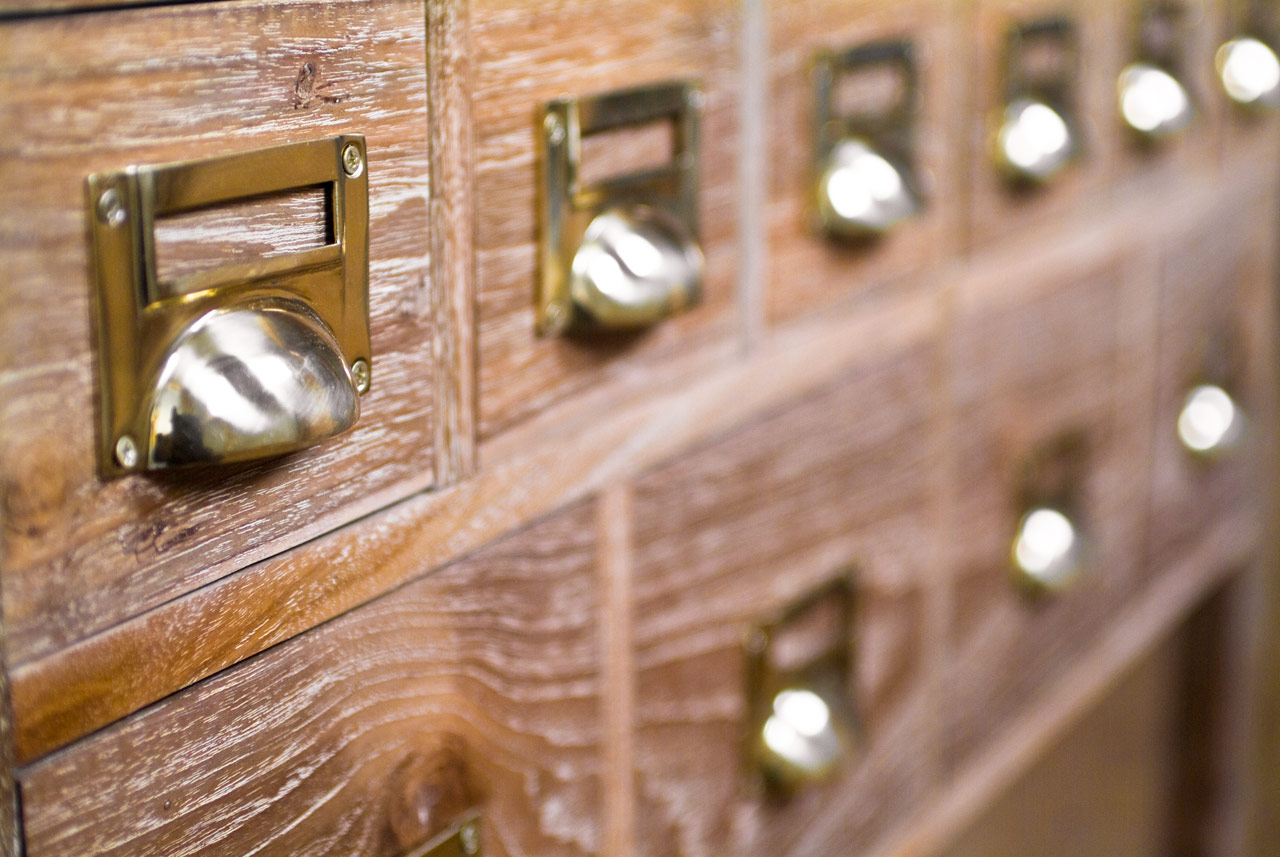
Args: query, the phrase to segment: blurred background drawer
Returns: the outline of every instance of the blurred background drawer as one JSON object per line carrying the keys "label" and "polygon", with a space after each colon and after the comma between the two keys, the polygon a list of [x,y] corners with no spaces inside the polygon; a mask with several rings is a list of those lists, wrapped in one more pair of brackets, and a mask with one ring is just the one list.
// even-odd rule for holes
{"label": "blurred background drawer", "polygon": [[[490,465],[499,454],[485,452],[492,439],[588,391],[600,392],[611,405],[654,388],[661,364],[709,350],[727,356],[736,343],[737,311],[734,294],[737,252],[738,98],[738,11],[731,0],[669,0],[640,4],[623,0],[576,0],[550,5],[530,0],[480,0],[471,4],[476,155],[475,199],[479,436],[482,458]],[[543,132],[541,105],[559,97],[576,98],[676,80],[696,81],[703,91],[698,212],[706,271],[701,304],[640,333],[603,334],[588,338],[538,337],[535,322],[535,301],[539,280],[539,177]],[[603,134],[595,146],[583,146],[583,171],[601,179],[650,165],[653,137],[620,131]]]}
{"label": "blurred background drawer", "polygon": [[[770,274],[766,309],[771,320],[784,320],[889,284],[907,287],[903,280],[941,263],[957,249],[963,194],[964,117],[958,109],[963,91],[954,48],[958,4],[947,0],[859,2],[852,0],[808,0],[770,5],[769,200]],[[880,137],[904,150],[892,153],[878,150],[913,188],[919,213],[892,226],[885,234],[836,237],[825,233],[819,220],[817,197],[824,167],[819,138],[833,130],[820,128],[819,56],[852,53],[853,67],[837,70],[831,83],[833,125],[852,118],[850,139],[882,147]],[[869,168],[850,163],[845,171],[862,185],[849,190],[871,194]]]}
{"label": "blurred background drawer", "polygon": [[[192,5],[29,19],[0,25],[0,123],[12,130],[0,147],[21,169],[8,170],[0,194],[0,242],[7,248],[0,362],[0,479],[5,521],[4,609],[10,667],[35,658],[433,483],[434,371],[429,293],[428,266],[428,164],[424,17],[420,2],[377,2]],[[341,134],[367,135],[372,383],[353,431],[301,454],[253,464],[100,480],[94,461],[99,366],[91,322],[95,292],[85,185],[89,173],[238,153]],[[180,267],[211,247],[243,262],[295,238],[299,222],[323,231],[323,216],[313,209],[268,208],[260,221],[222,209],[182,228],[160,257]]]}
{"label": "blurred background drawer", "polygon": [[[637,854],[647,855],[859,853],[915,807],[934,775],[932,698],[926,656],[930,586],[938,559],[938,445],[931,389],[937,349],[921,344],[888,350],[828,387],[718,441],[673,460],[639,479],[635,491],[633,613],[637,682],[635,742]],[[744,641],[752,628],[851,568],[854,585],[853,639],[848,704],[861,720],[861,744],[832,783],[800,790],[789,799],[768,796],[743,756],[753,740]]]}
{"label": "blurred background drawer", "polygon": [[483,854],[595,855],[600,851],[601,731],[600,641],[593,506],[582,503],[157,704],[20,772],[27,855],[265,853],[397,857],[408,853],[473,810],[479,810]]}

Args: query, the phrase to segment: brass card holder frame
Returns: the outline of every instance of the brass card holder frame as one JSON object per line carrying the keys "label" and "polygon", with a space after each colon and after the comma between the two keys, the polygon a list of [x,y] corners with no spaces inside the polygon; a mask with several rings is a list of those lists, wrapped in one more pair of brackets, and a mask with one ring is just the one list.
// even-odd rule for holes
{"label": "brass card holder frame", "polygon": [[[1090,523],[1085,494],[1090,468],[1089,439],[1083,431],[1067,431],[1048,439],[1033,449],[1022,461],[1015,503],[1020,522],[1014,537],[1010,559],[1012,579],[1023,593],[1033,599],[1059,594],[1071,590],[1092,569],[1094,562]],[[1030,515],[1038,511],[1046,511],[1059,516],[1073,528],[1074,541],[1055,562],[1055,567],[1047,567],[1040,573],[1034,573],[1026,567],[1018,552],[1018,540],[1022,537]]]}
{"label": "brass card holder frame", "polygon": [[[1086,144],[1078,117],[1077,82],[1081,69],[1081,56],[1077,25],[1064,15],[1012,23],[1006,34],[1001,63],[1002,96],[998,113],[991,126],[999,130],[991,142],[996,151],[996,160],[1007,180],[1016,186],[1033,186],[1051,180],[1064,168],[1082,158]],[[1033,169],[1020,169],[1009,163],[1000,150],[999,136],[1008,120],[1008,107],[1027,102],[1045,105],[1057,114],[1067,130],[1069,147],[1061,157],[1053,160],[1050,169],[1040,175]],[[1029,67],[1025,60],[1031,46],[1038,43],[1052,45],[1061,59],[1058,68],[1047,74]]]}
{"label": "brass card holder frame", "polygon": [[[767,795],[785,799],[805,787],[827,780],[860,749],[862,728],[855,711],[853,683],[856,608],[854,570],[848,570],[749,629],[744,643],[747,704],[744,761],[748,778],[762,786]],[[825,707],[826,715],[822,733],[799,726],[800,736],[814,743],[815,764],[796,763],[803,755],[790,757],[771,744],[769,733],[781,697],[798,691],[816,696]],[[837,617],[833,633],[798,664],[778,665],[773,654],[787,631],[823,609],[834,609]]]}
{"label": "brass card holder frame", "polygon": [[[139,470],[260,458],[291,451],[346,430],[359,417],[358,396],[369,388],[371,359],[368,299],[368,181],[364,137],[344,135],[194,161],[128,168],[89,176],[86,185],[97,285],[100,427],[97,455],[101,475],[110,478]],[[193,394],[169,373],[184,342],[199,338],[202,348],[214,348],[234,330],[253,329],[250,346],[268,351],[270,360],[297,363],[296,377],[286,381],[288,392],[262,406],[278,424],[258,437],[237,437],[234,424],[204,426],[215,447],[169,453],[158,448],[156,401],[168,392],[188,402]],[[245,199],[309,188],[323,188],[327,196],[329,240],[321,247],[201,271],[162,282],[157,273],[155,228],[158,218]],[[206,370],[226,356],[194,357]],[[173,419],[199,420],[199,416],[176,414]]]}
{"label": "brass card holder frame", "polygon": [[[812,74],[815,114],[812,185],[814,193],[811,215],[813,227],[837,238],[871,238],[886,232],[900,221],[920,213],[924,198],[919,182],[916,145],[922,104],[920,76],[914,44],[905,40],[890,40],[865,44],[838,51],[821,51],[815,55]],[[894,167],[902,183],[898,205],[887,205],[881,217],[871,217],[867,222],[851,223],[834,212],[823,198],[824,177],[840,144],[856,141]],[[900,75],[901,89],[896,100],[886,109],[843,113],[838,110],[836,93],[842,78],[877,67],[890,67]]]}
{"label": "brass card holder frame", "polygon": [[[542,336],[606,329],[643,327],[698,302],[701,292],[703,260],[700,249],[698,205],[700,134],[703,93],[694,81],[678,81],[611,92],[587,97],[555,99],[542,107],[541,122],[543,180],[540,204],[540,274],[536,297],[536,330]],[[617,230],[655,230],[665,269],[676,273],[668,294],[646,306],[598,305],[574,292],[575,258],[592,237],[587,233],[613,213],[618,214]],[[583,136],[666,120],[673,124],[673,159],[667,164],[586,184],[581,178]]]}

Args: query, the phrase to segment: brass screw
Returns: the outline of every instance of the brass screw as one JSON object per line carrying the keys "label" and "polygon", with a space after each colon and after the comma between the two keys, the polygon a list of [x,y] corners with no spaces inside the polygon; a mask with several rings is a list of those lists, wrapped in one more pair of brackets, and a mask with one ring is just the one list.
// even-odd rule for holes
{"label": "brass screw", "polygon": [[463,851],[469,855],[476,855],[479,851],[479,832],[475,822],[469,822],[461,828],[459,835],[460,841]]}
{"label": "brass screw", "polygon": [[694,111],[700,111],[704,108],[706,100],[705,94],[699,89],[689,89],[686,94],[686,103],[689,108]]}
{"label": "brass screw", "polygon": [[562,119],[558,113],[550,113],[545,117],[544,124],[545,129],[548,135],[549,142],[554,145],[558,145],[564,141],[566,134]]}
{"label": "brass screw", "polygon": [[554,335],[560,333],[567,327],[569,320],[569,312],[564,303],[557,301],[548,304],[544,311],[544,325],[547,332]]}
{"label": "brass screw", "polygon": [[137,466],[139,458],[139,451],[135,442],[132,437],[126,434],[119,437],[115,445],[114,452],[117,463],[124,469],[132,469]]}
{"label": "brass screw", "polygon": [[348,143],[343,150],[342,155],[342,163],[344,171],[347,175],[353,178],[357,177],[362,173],[364,166],[364,160],[359,146],[354,143]]}
{"label": "brass screw", "polygon": [[370,389],[371,381],[371,372],[369,364],[365,359],[358,359],[352,365],[351,370],[353,379],[358,393],[362,394],[366,393]]}
{"label": "brass screw", "polygon": [[118,227],[124,223],[127,218],[127,213],[125,209],[119,192],[114,189],[108,189],[102,193],[98,201],[97,212],[99,219],[105,224],[111,227]]}

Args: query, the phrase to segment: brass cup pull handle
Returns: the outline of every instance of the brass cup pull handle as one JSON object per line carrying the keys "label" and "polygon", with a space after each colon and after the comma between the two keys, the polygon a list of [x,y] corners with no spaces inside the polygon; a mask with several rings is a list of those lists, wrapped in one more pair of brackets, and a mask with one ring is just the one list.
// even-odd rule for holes
{"label": "brass cup pull handle", "polygon": [[[364,137],[345,135],[182,163],[140,166],[89,176],[87,190],[97,279],[100,400],[99,470],[107,478],[138,471],[269,458],[310,446],[349,430],[360,416],[359,397],[370,388],[371,372],[368,308],[368,188]],[[300,189],[321,190],[327,207],[325,240],[320,246],[285,254],[251,258],[164,280],[156,271],[156,221],[163,217]]]}
{"label": "brass cup pull handle", "polygon": [[1216,66],[1223,89],[1231,100],[1243,106],[1263,110],[1272,110],[1280,108],[1280,61],[1274,49],[1259,39],[1252,36],[1240,36],[1229,41],[1220,47],[1216,55]]}
{"label": "brass cup pull handle", "polygon": [[996,161],[1001,170],[1012,179],[1035,185],[1045,184],[1056,178],[1067,168],[1078,152],[1077,135],[1071,124],[1058,109],[1039,99],[1025,97],[1014,100],[1005,107],[996,138]]}
{"label": "brass cup pull handle", "polygon": [[596,216],[588,226],[571,266],[570,293],[576,312],[583,314],[590,326],[619,329],[649,326],[681,310],[697,300],[703,271],[703,256],[688,231],[679,220],[647,205],[608,210]]}
{"label": "brass cup pull handle", "polygon": [[1144,139],[1155,141],[1175,136],[1188,128],[1194,116],[1193,104],[1185,87],[1171,72],[1150,63],[1138,62],[1125,67],[1118,80],[1118,97],[1120,113],[1129,128]]}
{"label": "brass cup pull handle", "polygon": [[1245,419],[1233,397],[1221,387],[1211,384],[1204,384],[1194,388],[1187,394],[1177,420],[1176,429],[1181,444],[1191,455],[1205,459],[1215,459],[1231,453],[1239,445],[1244,433]]}
{"label": "brass cup pull handle", "polygon": [[1020,582],[1034,593],[1045,594],[1062,592],[1072,587],[1081,576],[1085,567],[1083,539],[1074,521],[1064,511],[1048,506],[1040,506],[1027,511],[1019,523],[1012,546],[1013,565]]}
{"label": "brass cup pull handle", "polygon": [[832,148],[818,182],[818,212],[824,227],[830,234],[846,238],[873,238],[885,235],[904,222],[918,215],[921,209],[920,199],[912,188],[905,170],[862,140],[848,138]]}

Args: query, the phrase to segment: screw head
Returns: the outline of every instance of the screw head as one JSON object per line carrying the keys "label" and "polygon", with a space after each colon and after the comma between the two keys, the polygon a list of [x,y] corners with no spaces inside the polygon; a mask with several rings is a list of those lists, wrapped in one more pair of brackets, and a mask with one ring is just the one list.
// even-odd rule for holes
{"label": "screw head", "polygon": [[706,97],[703,91],[695,88],[687,90],[685,98],[687,106],[694,111],[701,111],[705,105]]}
{"label": "screw head", "polygon": [[562,302],[557,301],[548,304],[544,311],[544,325],[547,332],[554,335],[562,332],[568,325],[570,318],[568,307]]}
{"label": "screw head", "polygon": [[352,365],[351,369],[352,377],[358,393],[363,394],[367,392],[370,388],[371,382],[371,370],[368,362],[363,359],[358,359]]}
{"label": "screw head", "polygon": [[469,855],[476,855],[479,851],[479,832],[476,823],[473,821],[464,825],[459,832],[460,843],[464,852]]}
{"label": "screw head", "polygon": [[354,178],[359,176],[363,172],[364,166],[364,159],[360,147],[354,143],[348,143],[343,149],[341,158],[344,171],[348,176]]}
{"label": "screw head", "polygon": [[139,459],[139,451],[136,443],[132,437],[126,434],[119,437],[114,448],[115,459],[120,466],[125,469],[132,469],[137,466]]}
{"label": "screw head", "polygon": [[97,206],[97,214],[101,222],[111,227],[118,227],[126,221],[127,215],[120,193],[114,187],[106,190],[100,195]]}
{"label": "screw head", "polygon": [[561,116],[557,113],[549,113],[544,120],[544,127],[548,136],[549,142],[554,145],[558,145],[564,141],[566,134],[565,128]]}

